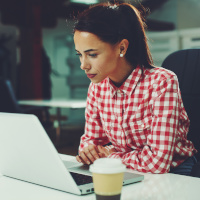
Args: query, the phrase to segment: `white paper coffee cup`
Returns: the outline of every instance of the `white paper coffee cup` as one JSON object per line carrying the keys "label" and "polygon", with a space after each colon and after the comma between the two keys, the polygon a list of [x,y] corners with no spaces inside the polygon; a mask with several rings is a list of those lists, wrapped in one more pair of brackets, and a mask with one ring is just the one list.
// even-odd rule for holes
{"label": "white paper coffee cup", "polygon": [[120,199],[120,197],[123,181],[123,176],[126,169],[126,167],[122,162],[120,159],[106,158],[102,158],[95,160],[93,164],[91,165],[90,166],[90,171],[92,172],[93,176],[94,190],[96,194],[97,199],[108,199],[114,196],[117,198],[115,199]]}

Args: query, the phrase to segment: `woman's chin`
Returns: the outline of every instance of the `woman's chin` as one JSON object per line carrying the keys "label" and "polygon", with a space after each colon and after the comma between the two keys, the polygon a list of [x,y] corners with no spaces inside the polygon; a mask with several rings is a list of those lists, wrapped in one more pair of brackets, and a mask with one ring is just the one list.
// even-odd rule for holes
{"label": "woman's chin", "polygon": [[97,84],[103,81],[105,79],[90,79],[92,83]]}

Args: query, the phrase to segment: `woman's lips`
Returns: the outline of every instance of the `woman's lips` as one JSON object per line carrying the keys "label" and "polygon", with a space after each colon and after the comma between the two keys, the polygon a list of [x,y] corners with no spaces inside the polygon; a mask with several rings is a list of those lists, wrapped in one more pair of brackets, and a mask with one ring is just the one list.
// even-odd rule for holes
{"label": "woman's lips", "polygon": [[87,74],[87,77],[89,78],[93,78],[97,75],[95,74]]}

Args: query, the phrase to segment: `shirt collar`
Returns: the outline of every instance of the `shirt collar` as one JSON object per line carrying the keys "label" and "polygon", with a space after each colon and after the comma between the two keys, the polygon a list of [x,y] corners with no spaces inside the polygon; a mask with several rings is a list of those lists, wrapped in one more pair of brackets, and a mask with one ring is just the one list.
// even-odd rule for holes
{"label": "shirt collar", "polygon": [[127,95],[131,95],[137,84],[141,77],[143,69],[139,66],[137,66],[136,69],[134,69],[127,79],[125,81],[119,88],[115,86],[109,78],[106,79],[108,79],[107,84],[108,82],[108,87],[110,87],[111,96],[113,97],[116,93],[119,90],[123,92],[123,93]]}

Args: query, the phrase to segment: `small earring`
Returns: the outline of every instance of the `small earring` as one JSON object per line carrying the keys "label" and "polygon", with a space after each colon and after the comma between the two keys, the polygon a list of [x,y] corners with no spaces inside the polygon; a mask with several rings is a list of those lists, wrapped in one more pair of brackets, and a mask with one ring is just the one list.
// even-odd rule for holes
{"label": "small earring", "polygon": [[120,57],[123,57],[123,53],[120,53]]}

